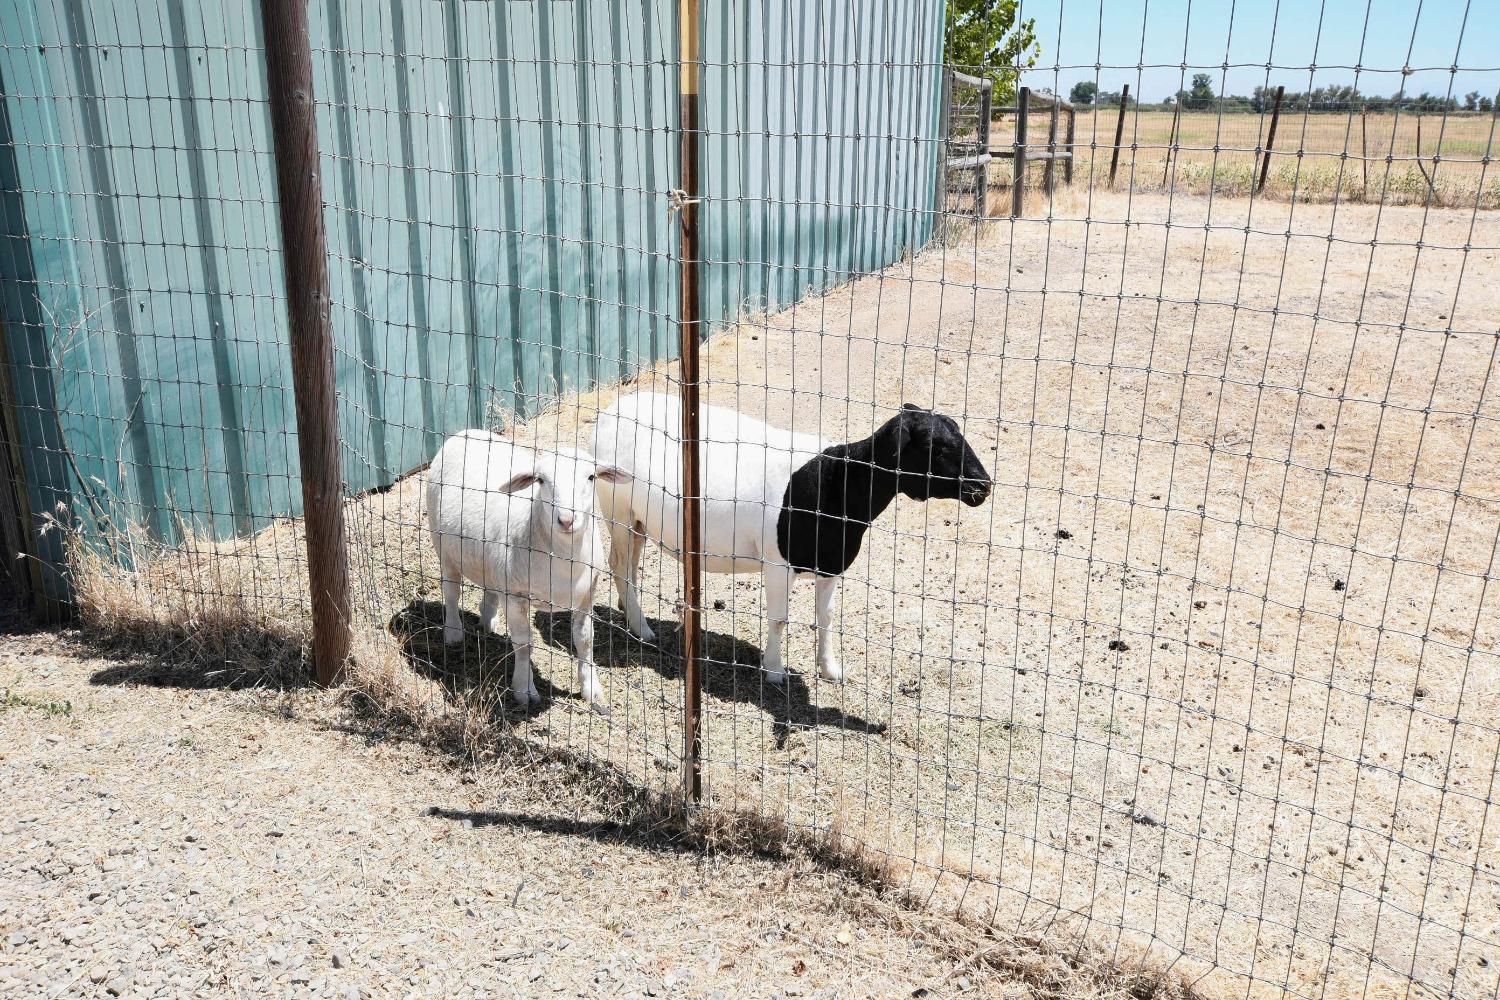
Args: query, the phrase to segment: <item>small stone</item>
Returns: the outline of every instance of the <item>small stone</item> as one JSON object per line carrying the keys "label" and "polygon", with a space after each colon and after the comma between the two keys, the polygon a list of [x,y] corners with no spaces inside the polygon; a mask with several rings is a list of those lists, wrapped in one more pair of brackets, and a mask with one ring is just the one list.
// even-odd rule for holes
{"label": "small stone", "polygon": [[27,943],[28,937],[24,932],[18,931],[11,934],[8,939],[11,946],[18,947]]}
{"label": "small stone", "polygon": [[88,978],[91,983],[97,985],[103,984],[108,979],[108,970],[102,966],[96,966],[89,971]]}
{"label": "small stone", "polygon": [[333,968],[338,969],[348,968],[349,960],[347,954],[340,950],[336,950],[332,953],[331,960],[331,964]]}

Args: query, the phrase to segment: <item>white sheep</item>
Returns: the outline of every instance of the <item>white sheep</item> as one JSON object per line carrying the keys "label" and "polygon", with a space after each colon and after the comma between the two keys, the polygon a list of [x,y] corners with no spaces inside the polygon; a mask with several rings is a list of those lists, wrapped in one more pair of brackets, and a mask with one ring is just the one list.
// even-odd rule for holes
{"label": "white sheep", "polygon": [[593,661],[593,601],[597,573],[603,568],[602,548],[594,523],[594,481],[617,481],[619,470],[598,467],[590,455],[573,449],[536,451],[482,430],[464,430],[446,440],[429,467],[426,494],[430,529],[441,568],[441,586],[445,607],[443,640],[451,645],[464,639],[458,604],[462,580],[467,579],[484,589],[479,618],[483,627],[500,634],[497,612],[502,598],[505,603],[505,627],[514,648],[512,695],[523,706],[539,702],[531,671],[531,606],[572,611],[572,635],[582,697],[597,705],[603,697]]}
{"label": "white sheep", "polygon": [[[703,405],[700,423],[704,570],[709,573],[762,573],[769,633],[762,663],[771,683],[785,681],[782,651],[792,581],[799,574],[812,574],[816,579],[817,664],[824,679],[842,679],[832,627],[839,578],[858,555],[866,530],[900,493],[919,500],[950,498],[975,507],[990,496],[992,479],[952,418],[907,403],[868,438],[841,444],[775,427],[733,410]],[[650,392],[623,397],[601,415],[593,439],[594,454],[622,471],[618,477],[596,484],[602,513],[611,536],[610,566],[631,633],[648,642],[655,638],[639,606],[637,573],[645,538],[655,539],[669,555],[681,559],[681,408],[678,398]]]}

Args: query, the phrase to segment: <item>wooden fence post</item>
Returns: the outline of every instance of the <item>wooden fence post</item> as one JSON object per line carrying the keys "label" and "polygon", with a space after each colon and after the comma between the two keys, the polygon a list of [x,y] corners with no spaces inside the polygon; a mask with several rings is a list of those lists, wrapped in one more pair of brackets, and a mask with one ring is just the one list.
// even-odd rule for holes
{"label": "wooden fence post", "polygon": [[991,118],[993,111],[993,80],[985,78],[980,88],[980,99],[975,156],[979,162],[975,169],[975,219],[983,219],[988,214],[988,171],[991,124]]}
{"label": "wooden fence post", "polygon": [[1123,130],[1130,89],[1128,83],[1123,86],[1120,101],[1120,108],[1115,133],[1110,168],[1109,180],[1110,186],[1114,186],[1123,134]]}
{"label": "wooden fence post", "polygon": [[700,0],[678,0],[679,128],[680,319],[681,446],[683,522],[682,535],[684,598],[681,616],[684,669],[684,794],[689,803],[699,803],[702,792],[701,751],[702,649],[701,616],[703,597],[700,449],[700,401],[701,277],[699,203],[701,104],[700,71]]}
{"label": "wooden fence post", "polygon": [[1012,216],[1018,218],[1024,213],[1024,188],[1026,165],[1027,122],[1029,109],[1030,89],[1022,86],[1018,91],[1017,108],[1017,117],[1013,155]]}
{"label": "wooden fence post", "polygon": [[1068,157],[1065,162],[1064,173],[1065,184],[1070,186],[1073,182],[1074,162],[1076,158],[1076,107],[1070,107],[1069,111],[1065,138],[1068,150]]}
{"label": "wooden fence post", "polygon": [[1044,171],[1044,182],[1045,190],[1049,198],[1053,195],[1055,186],[1055,170],[1057,147],[1057,138],[1060,110],[1060,99],[1054,93],[1052,100],[1049,117],[1048,144],[1048,157]]}
{"label": "wooden fence post", "polygon": [[261,0],[270,106],[290,338],[290,361],[296,414],[313,627],[313,654],[318,683],[331,686],[340,680],[350,647],[350,589],[344,526],[341,463],[322,196],[306,0]]}
{"label": "wooden fence post", "polygon": [[1261,155],[1259,177],[1255,190],[1256,194],[1260,193],[1263,189],[1267,179],[1270,156],[1272,152],[1284,93],[1284,86],[1279,85],[1275,96],[1271,120],[1264,149]]}

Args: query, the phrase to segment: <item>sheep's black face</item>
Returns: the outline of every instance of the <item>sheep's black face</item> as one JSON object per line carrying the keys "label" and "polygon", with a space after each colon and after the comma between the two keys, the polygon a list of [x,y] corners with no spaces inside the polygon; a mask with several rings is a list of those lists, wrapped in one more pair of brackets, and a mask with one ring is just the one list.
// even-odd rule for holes
{"label": "sheep's black face", "polygon": [[993,485],[989,474],[962,434],[957,423],[950,417],[906,403],[899,414],[885,425],[878,437],[883,439],[890,454],[881,456],[881,464],[898,472],[898,487],[903,494],[918,500],[939,499],[958,499],[970,507],[981,505],[989,496]]}

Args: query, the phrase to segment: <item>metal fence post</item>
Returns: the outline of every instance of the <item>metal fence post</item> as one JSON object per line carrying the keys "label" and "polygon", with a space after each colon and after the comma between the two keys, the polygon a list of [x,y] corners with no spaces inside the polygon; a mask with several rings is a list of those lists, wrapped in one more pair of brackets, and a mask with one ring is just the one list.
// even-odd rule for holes
{"label": "metal fence post", "polygon": [[1123,85],[1120,100],[1120,108],[1117,120],[1110,166],[1109,182],[1112,188],[1115,182],[1123,134],[1123,130],[1130,89],[1128,83]]}
{"label": "metal fence post", "polygon": [[701,801],[701,706],[703,679],[701,662],[702,552],[699,423],[700,397],[699,347],[701,336],[701,275],[699,209],[699,173],[701,134],[700,0],[678,0],[679,125],[680,188],[678,194],[680,249],[681,412],[684,602],[681,616],[684,669],[684,794],[690,803]]}
{"label": "metal fence post", "polygon": [[1179,139],[1181,102],[1177,100],[1174,104],[1174,114],[1169,134],[1168,144],[1166,149],[1163,176],[1163,186],[1167,187],[1172,163]]}
{"label": "metal fence post", "polygon": [[1024,213],[1024,186],[1026,165],[1027,122],[1029,110],[1030,89],[1022,86],[1018,91],[1017,106],[1017,117],[1013,155],[1012,216],[1018,218]]}
{"label": "metal fence post", "polygon": [[291,371],[297,424],[313,627],[313,654],[318,683],[326,686],[339,682],[350,647],[350,591],[342,501],[341,464],[322,197],[306,0],[262,0],[270,110],[278,187],[278,200],[289,326]]}

